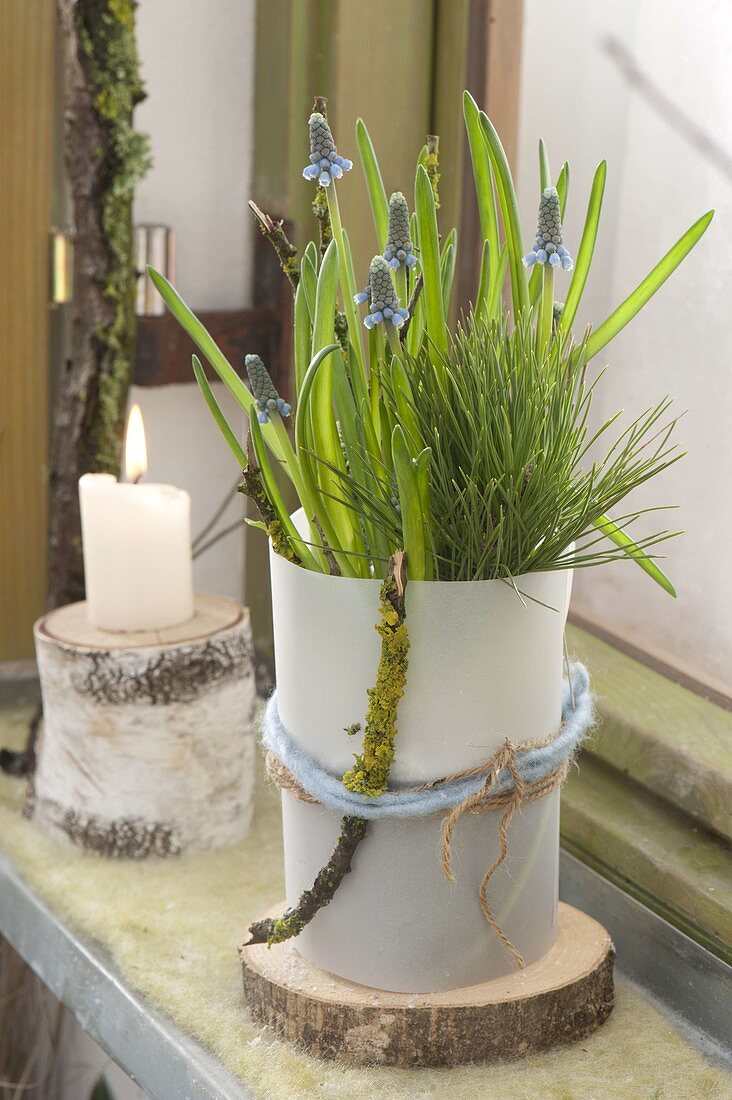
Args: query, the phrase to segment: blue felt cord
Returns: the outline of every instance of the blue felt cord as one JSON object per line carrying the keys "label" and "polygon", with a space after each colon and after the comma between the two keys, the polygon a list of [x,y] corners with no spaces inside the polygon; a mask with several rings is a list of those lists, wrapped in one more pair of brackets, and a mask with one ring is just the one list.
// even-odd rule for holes
{"label": "blue felt cord", "polygon": [[[458,779],[423,791],[394,788],[375,798],[351,792],[344,787],[340,777],[326,771],[296,745],[280,718],[275,691],[267,703],[262,723],[262,746],[280,761],[301,787],[320,803],[342,815],[351,815],[369,819],[422,817],[456,807],[485,784],[486,775]],[[594,724],[594,708],[588,672],[580,662],[570,664],[572,692],[566,679],[563,684],[562,726],[558,736],[550,745],[523,751],[517,745],[517,769],[525,783],[533,783],[555,771],[563,762],[572,757],[580,743]],[[493,795],[511,790],[513,780],[509,772],[505,770],[492,789]],[[404,784],[405,789],[418,784]]]}

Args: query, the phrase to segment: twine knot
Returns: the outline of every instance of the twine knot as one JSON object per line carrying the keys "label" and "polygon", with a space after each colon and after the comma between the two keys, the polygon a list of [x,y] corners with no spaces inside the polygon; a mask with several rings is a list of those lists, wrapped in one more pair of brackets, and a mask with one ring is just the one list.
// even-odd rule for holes
{"label": "twine knot", "polygon": [[565,686],[561,726],[549,736],[516,743],[507,737],[487,761],[478,766],[422,783],[391,788],[376,799],[345,790],[340,776],[330,774],[314,762],[293,741],[280,719],[274,695],[266,709],[262,737],[268,776],[279,787],[291,791],[299,800],[324,805],[343,814],[369,819],[418,817],[441,813],[440,865],[445,878],[453,884],[456,880],[452,865],[452,844],[455,830],[463,814],[502,810],[498,853],[482,879],[478,899],[486,922],[520,969],[525,965],[523,957],[504,932],[489,905],[487,893],[490,880],[507,858],[507,834],[513,816],[523,807],[547,796],[563,784],[576,748],[595,722],[588,672],[579,664],[572,664]]}

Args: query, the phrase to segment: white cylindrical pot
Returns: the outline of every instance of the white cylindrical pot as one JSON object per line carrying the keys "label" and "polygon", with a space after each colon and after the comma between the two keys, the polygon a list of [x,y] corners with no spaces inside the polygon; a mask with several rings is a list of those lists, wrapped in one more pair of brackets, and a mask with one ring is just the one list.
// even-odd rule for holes
{"label": "white cylindrical pot", "polygon": [[83,849],[112,857],[140,858],[235,844],[249,829],[253,806],[255,689],[249,612],[233,601],[219,597],[196,597],[194,615],[187,623],[161,630],[122,634],[99,631],[88,623],[84,603],[63,607],[41,618],[34,629],[44,711],[27,811],[43,828]]}
{"label": "white cylindrical pot", "polygon": [[[504,581],[408,583],[406,619],[410,642],[406,690],[399,707],[392,783],[418,783],[484,764],[507,738],[517,743],[551,734],[561,722],[563,639],[572,575],[565,570],[517,577],[516,590]],[[441,816],[372,823],[335,898],[300,935],[297,947],[308,959],[331,972],[366,985],[403,992],[433,992],[485,981],[511,972],[515,964],[488,925],[480,907],[478,891],[484,873],[498,855],[499,811],[462,816],[453,841],[453,885],[441,873],[439,858]],[[379,581],[332,577],[309,571],[271,554],[276,669],[280,718],[297,744],[333,775],[347,771],[362,744],[344,730],[365,717],[368,688],[374,684],[380,649],[377,632]],[[559,795],[556,791],[515,814],[508,831],[508,857],[489,882],[488,899],[494,915],[528,965],[542,956],[554,940],[558,889]],[[294,905],[328,858],[339,832],[339,815],[283,792],[283,808],[287,904]]]}

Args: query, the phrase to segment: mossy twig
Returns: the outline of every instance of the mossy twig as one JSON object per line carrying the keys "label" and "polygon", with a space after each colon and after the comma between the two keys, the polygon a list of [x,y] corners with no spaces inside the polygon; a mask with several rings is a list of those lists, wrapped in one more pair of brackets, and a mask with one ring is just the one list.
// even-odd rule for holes
{"label": "mossy twig", "polygon": [[242,476],[242,484],[237,487],[237,491],[244,493],[253,501],[265,526],[267,535],[271,539],[273,550],[294,564],[302,565],[301,559],[295,551],[285,529],[269,499],[263,484],[260,469],[255,462],[250,432],[247,437],[246,449],[248,462]]}
{"label": "mossy twig", "polygon": [[382,585],[377,630],[382,639],[381,652],[375,686],[368,690],[369,702],[366,715],[362,753],[356,756],[356,763],[343,778],[344,785],[348,790],[376,798],[387,789],[389,773],[394,755],[394,744],[397,731],[396,721],[398,706],[404,692],[408,662],[409,639],[405,619],[405,587],[403,570],[404,554],[400,551],[391,557],[389,575]]}
{"label": "mossy twig", "polygon": [[439,165],[439,135],[427,135],[426,142],[427,150],[427,154],[425,158],[424,165],[432,187],[436,209],[440,209],[440,200],[438,187],[440,178]]}
{"label": "mossy twig", "polygon": [[299,266],[297,260],[298,253],[297,249],[288,238],[284,230],[282,221],[276,221],[262,210],[253,200],[249,200],[248,205],[254,216],[262,234],[270,243],[274,249],[283,272],[288,279],[294,291],[297,287],[299,280]]}
{"label": "mossy twig", "polygon": [[298,935],[324,906],[332,900],[345,875],[350,872],[352,858],[359,844],[367,832],[368,822],[360,817],[344,816],[341,822],[341,831],[330,858],[318,874],[311,888],[303,892],[295,907],[287,910],[281,918],[268,918],[252,923],[249,928],[250,938],[246,946],[265,942],[270,946]]}
{"label": "mossy twig", "polygon": [[[405,594],[404,553],[400,550],[390,558],[389,574],[381,586],[378,631],[383,639],[376,683],[368,692],[369,702],[364,739],[365,752],[351,773],[356,772],[360,760],[365,762],[361,773],[369,793],[382,793],[375,788],[382,782],[385,790],[393,754],[396,711],[404,689],[407,664],[408,637],[405,622]],[[250,924],[248,946],[265,942],[270,946],[298,935],[325,905],[330,903],[346,874],[350,872],[352,859],[358,846],[367,834],[368,820],[359,817],[343,816],[338,840],[328,861],[318,874],[311,888],[303,892],[296,906],[287,910],[281,918],[268,918]],[[380,730],[385,740],[377,744]],[[385,716],[380,722],[377,718],[379,711]],[[354,726],[346,732],[356,732]]]}

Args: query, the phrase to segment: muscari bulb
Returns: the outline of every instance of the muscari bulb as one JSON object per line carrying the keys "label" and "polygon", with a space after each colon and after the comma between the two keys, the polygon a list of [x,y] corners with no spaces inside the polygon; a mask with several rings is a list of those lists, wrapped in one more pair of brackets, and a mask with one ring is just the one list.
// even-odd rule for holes
{"label": "muscari bulb", "polygon": [[370,312],[364,319],[364,325],[371,330],[377,323],[390,322],[395,327],[401,327],[409,316],[408,310],[400,307],[392,279],[391,268],[383,256],[375,256],[370,263],[368,287],[362,292],[355,295],[355,301],[360,304],[368,300],[370,305]]}
{"label": "muscari bulb", "polygon": [[323,187],[328,187],[333,179],[340,179],[345,172],[352,170],[352,161],[338,155],[331,131],[326,119],[320,112],[314,112],[309,118],[310,144],[310,162],[303,170],[303,178],[316,181]]}
{"label": "muscari bulb", "polygon": [[523,257],[523,264],[529,268],[536,264],[548,264],[554,268],[561,268],[565,270],[571,270],[573,266],[573,259],[563,243],[559,196],[555,187],[548,187],[542,193],[539,206],[537,234],[533,249]]}
{"label": "muscari bulb", "polygon": [[250,354],[245,356],[245,366],[249,378],[251,390],[258,410],[258,419],[260,423],[267,423],[273,413],[278,413],[283,416],[289,416],[292,407],[280,397],[262,360],[258,355]]}
{"label": "muscari bulb", "polygon": [[407,202],[402,192],[394,192],[389,201],[388,235],[385,250],[383,257],[392,269],[396,270],[403,266],[409,268],[413,267],[417,263],[417,259],[413,252],[413,246],[410,236],[410,217]]}

